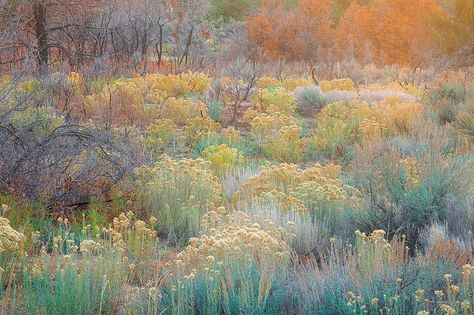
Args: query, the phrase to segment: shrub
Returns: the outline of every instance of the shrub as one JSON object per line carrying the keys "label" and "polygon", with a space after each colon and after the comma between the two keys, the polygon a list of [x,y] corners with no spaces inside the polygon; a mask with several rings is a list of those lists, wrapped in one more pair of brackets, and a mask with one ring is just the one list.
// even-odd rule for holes
{"label": "shrub", "polygon": [[297,106],[295,97],[293,93],[283,88],[278,87],[271,89],[260,89],[256,92],[252,98],[252,101],[255,105],[258,111],[271,114],[271,113],[278,112],[285,114],[291,114],[295,112]]}
{"label": "shrub", "polygon": [[223,107],[223,103],[217,100],[212,100],[207,103],[208,111],[210,118],[217,122],[220,121],[222,113]]}
{"label": "shrub", "polygon": [[271,137],[283,127],[297,125],[296,119],[288,115],[277,112],[270,114],[258,114],[252,119],[250,124],[251,128],[252,135],[257,144],[263,144],[267,142],[270,137]]}
{"label": "shrub", "polygon": [[171,243],[181,243],[192,236],[198,235],[201,220],[204,213],[218,205],[221,201],[221,190],[218,178],[213,175],[211,169],[211,163],[202,159],[193,160],[185,159],[176,162],[166,155],[162,155],[159,161],[152,167],[142,166],[136,170],[140,180],[137,184],[139,190],[138,199],[149,212],[157,218],[158,222],[157,226],[159,235],[166,236]]}
{"label": "shrub", "polygon": [[218,136],[220,128],[220,124],[214,121],[208,117],[198,117],[196,118],[188,119],[183,129],[183,133],[188,143],[192,144],[196,143],[199,139],[208,137],[213,136]]}
{"label": "shrub", "polygon": [[388,98],[380,102],[370,105],[366,103],[360,103],[356,101],[338,102],[328,105],[317,115],[316,120],[317,127],[313,137],[313,141],[316,147],[321,150],[337,156],[342,156],[346,153],[349,146],[354,143],[363,139],[367,140],[372,137],[405,134],[411,133],[414,129],[415,123],[420,118],[423,108],[421,104],[410,102],[404,102],[397,98]]}
{"label": "shrub", "polygon": [[288,211],[295,211],[307,215],[312,218],[317,218],[323,221],[328,221],[333,226],[337,225],[337,219],[344,210],[360,208],[361,204],[360,193],[353,187],[349,185],[345,185],[340,178],[340,167],[334,164],[330,164],[323,166],[316,164],[315,166],[302,170],[293,164],[281,164],[262,170],[258,176],[251,177],[247,182],[243,184],[241,190],[234,195],[234,201],[238,204],[248,204],[253,200],[259,200],[263,202],[270,202],[279,206]]}
{"label": "shrub", "polygon": [[226,171],[228,171],[242,164],[243,162],[243,156],[236,148],[230,148],[225,144],[217,146],[209,146],[202,152],[202,156],[211,162],[212,166],[217,173],[221,174]]}
{"label": "shrub", "polygon": [[211,81],[209,77],[205,74],[196,72],[189,72],[176,75],[149,74],[144,77],[145,82],[149,85],[151,90],[158,90],[164,93],[169,97],[182,97],[188,94],[197,93],[204,93],[209,88]]}
{"label": "shrub", "polygon": [[284,126],[273,135],[267,139],[267,143],[263,145],[263,150],[266,155],[271,158],[278,161],[283,162],[295,163],[300,162],[303,158],[303,152],[305,144],[305,141],[301,139],[301,128],[295,125],[290,126]]}
{"label": "shrub", "polygon": [[328,81],[326,80],[322,80],[319,84],[319,86],[323,92],[334,90],[351,91],[355,89],[354,83],[351,79],[347,78],[342,78],[344,79],[336,79]]}
{"label": "shrub", "polygon": [[167,146],[173,141],[177,127],[173,121],[169,119],[161,119],[156,121],[152,125],[148,126],[145,140],[146,145],[149,150],[157,152]]}
{"label": "shrub", "polygon": [[289,257],[288,242],[291,238],[290,234],[286,229],[276,226],[271,220],[267,220],[261,225],[252,221],[250,217],[241,211],[228,212],[222,207],[206,213],[201,224],[202,234],[199,238],[191,238],[189,246],[182,252],[177,255],[177,267],[183,271],[191,271],[196,268],[201,272],[207,268],[216,268],[218,261],[230,267],[255,261],[269,267],[269,265],[278,266],[283,266]]}
{"label": "shrub", "polygon": [[299,87],[294,91],[298,106],[296,111],[300,114],[304,116],[313,116],[323,108],[326,103],[326,97],[320,88],[316,86],[312,86],[310,87]]}
{"label": "shrub", "polygon": [[298,87],[308,87],[313,84],[311,80],[303,77],[297,78],[286,78],[282,80],[277,79],[272,77],[261,77],[258,82],[258,87],[261,89],[265,89],[281,87],[291,91],[295,90]]}
{"label": "shrub", "polygon": [[182,125],[186,124],[188,120],[201,118],[200,119],[208,118],[207,110],[207,106],[203,102],[199,101],[195,102],[191,99],[177,98],[171,97],[164,102],[164,107],[160,116],[162,118],[173,120],[177,125]]}
{"label": "shrub", "polygon": [[[354,179],[354,185],[363,193],[366,205],[365,209],[355,214],[351,220],[356,227],[367,229],[371,227],[383,228],[391,235],[402,231],[407,234],[411,246],[415,245],[418,240],[418,232],[433,221],[447,222],[450,215],[449,211],[453,208],[448,206],[449,201],[454,198],[456,206],[462,209],[466,207],[469,193],[468,182],[472,180],[472,172],[465,172],[465,167],[472,164],[472,157],[454,157],[443,147],[442,142],[438,143],[438,148],[434,150],[435,145],[431,144],[427,146],[417,145],[415,150],[406,152],[401,148],[397,148],[386,141],[381,144],[371,144],[358,149],[353,164],[355,170]],[[457,214],[465,218],[469,216],[464,210]],[[433,138],[433,142],[439,142],[440,138]]]}

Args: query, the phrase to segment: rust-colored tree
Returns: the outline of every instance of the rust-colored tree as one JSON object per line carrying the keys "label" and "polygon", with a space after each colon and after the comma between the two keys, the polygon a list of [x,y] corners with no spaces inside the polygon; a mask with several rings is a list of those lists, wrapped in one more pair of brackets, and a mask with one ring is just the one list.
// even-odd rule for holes
{"label": "rust-colored tree", "polygon": [[272,0],[268,1],[263,1],[261,8],[258,12],[250,16],[247,20],[247,28],[250,39],[254,44],[263,48],[263,51],[271,57],[278,58],[305,60],[317,60],[326,57],[328,52],[332,46],[331,11],[331,0],[300,0],[297,7],[292,9],[287,6],[285,1],[279,1]]}
{"label": "rust-colored tree", "polygon": [[369,5],[353,2],[342,17],[337,30],[338,34],[338,52],[342,53],[352,49],[355,58],[361,61],[369,61],[379,64],[393,64],[410,65],[417,64],[426,59],[426,53],[430,51],[433,45],[429,27],[431,19],[438,13],[438,9],[432,0],[413,1],[409,0],[372,0]]}

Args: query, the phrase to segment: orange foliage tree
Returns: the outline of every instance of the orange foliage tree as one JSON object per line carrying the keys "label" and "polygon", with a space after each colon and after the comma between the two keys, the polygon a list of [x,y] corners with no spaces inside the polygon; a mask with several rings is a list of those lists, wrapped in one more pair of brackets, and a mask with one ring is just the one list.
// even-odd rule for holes
{"label": "orange foliage tree", "polygon": [[313,60],[327,57],[332,45],[331,39],[332,35],[331,22],[330,18],[331,14],[331,0],[300,0],[298,5],[295,10],[290,10],[283,1],[273,0],[263,2],[260,10],[247,18],[247,28],[249,36],[252,42],[262,48],[270,57],[279,58]]}
{"label": "orange foliage tree", "polygon": [[338,52],[344,52],[349,48],[358,60],[374,62],[378,64],[399,64],[406,65],[417,64],[421,61],[426,59],[426,53],[431,51],[433,43],[430,33],[430,21],[439,11],[432,0],[374,0],[368,5],[353,2],[342,17],[337,30],[338,34]]}
{"label": "orange foliage tree", "polygon": [[[265,51],[270,57],[323,62],[346,58],[355,58],[361,62],[371,62],[382,64],[418,65],[430,58],[435,47],[434,22],[436,18],[443,15],[443,11],[431,0],[299,0],[297,6],[291,9],[284,5],[284,0],[263,1],[260,10],[247,18],[247,27],[250,40]],[[468,2],[472,0],[453,0],[451,1]],[[463,20],[469,20],[470,15],[468,14]]]}

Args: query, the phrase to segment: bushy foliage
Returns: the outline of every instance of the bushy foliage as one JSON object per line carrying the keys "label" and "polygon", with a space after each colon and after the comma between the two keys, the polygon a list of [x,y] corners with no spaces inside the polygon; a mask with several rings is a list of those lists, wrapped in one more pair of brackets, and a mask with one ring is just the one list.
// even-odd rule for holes
{"label": "bushy foliage", "polygon": [[326,91],[334,90],[351,91],[355,89],[354,83],[351,79],[347,78],[342,78],[344,79],[339,79],[329,80],[331,81],[324,80],[319,83],[319,86],[323,92],[328,92]]}
{"label": "bushy foliage", "polygon": [[150,214],[154,215],[158,220],[158,229],[159,235],[165,236],[172,242],[182,242],[192,236],[198,235],[201,220],[204,213],[218,205],[221,201],[221,190],[218,179],[212,174],[211,163],[202,159],[193,160],[187,159],[176,161],[166,155],[162,155],[153,167],[142,166],[136,170],[139,180],[137,184],[139,200]]}
{"label": "bushy foliage", "polygon": [[211,162],[213,169],[218,173],[222,173],[233,169],[237,167],[242,164],[244,159],[242,154],[235,148],[230,148],[225,144],[217,146],[209,146],[202,152],[202,156]]}
{"label": "bushy foliage", "polygon": [[323,166],[318,164],[312,167],[302,170],[293,164],[282,164],[265,169],[262,169],[259,175],[248,179],[242,186],[242,189],[233,196],[235,202],[239,202],[248,203],[255,199],[259,199],[265,202],[270,202],[281,206],[288,211],[296,211],[314,217],[321,219],[333,219],[346,210],[360,208],[361,204],[360,193],[354,187],[344,184],[340,177],[340,167],[334,164],[330,164]]}
{"label": "bushy foliage", "polygon": [[285,114],[293,114],[296,109],[296,100],[293,93],[288,91],[283,88],[277,87],[270,89],[261,89],[256,92],[253,97],[252,100],[255,105],[257,110],[263,113],[270,113],[279,112]]}
{"label": "bushy foliage", "polygon": [[387,136],[391,136],[410,133],[413,129],[423,109],[421,104],[414,102],[404,102],[397,98],[388,98],[372,105],[351,101],[342,101],[331,104],[327,106],[317,115],[316,120],[317,128],[313,136],[313,140],[316,146],[321,150],[327,150],[337,155],[343,155],[347,147],[356,142],[364,139],[366,140],[374,137]]}
{"label": "bushy foliage", "polygon": [[[81,73],[55,74],[16,82],[14,78],[0,79],[0,125],[0,204],[4,204],[0,219],[0,291],[3,313],[233,314],[238,313],[277,314],[383,314],[472,313],[472,213],[473,197],[472,78],[459,72],[443,75],[435,82],[426,81],[424,70],[358,67],[375,73],[356,74],[357,79],[322,80],[318,87],[298,71],[282,64],[278,78],[253,74],[246,82],[242,77],[223,77],[213,80],[200,72],[171,75],[156,74],[131,77],[95,77]],[[304,1],[294,8],[289,3],[285,10],[300,10],[305,16],[324,15],[325,2]],[[335,64],[323,77],[353,78],[349,65]],[[247,62],[265,68],[261,59]],[[311,69],[312,78],[317,83],[318,69]],[[335,21],[343,23],[345,13],[339,13]],[[338,2],[342,11],[355,9]]]}

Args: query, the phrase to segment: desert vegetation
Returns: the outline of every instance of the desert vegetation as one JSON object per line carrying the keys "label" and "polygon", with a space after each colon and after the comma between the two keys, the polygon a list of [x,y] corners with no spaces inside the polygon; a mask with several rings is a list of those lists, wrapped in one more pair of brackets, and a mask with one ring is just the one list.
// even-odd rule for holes
{"label": "desert vegetation", "polygon": [[18,0],[0,2],[0,307],[3,314],[474,314],[474,3],[470,0],[167,0],[99,1]]}

